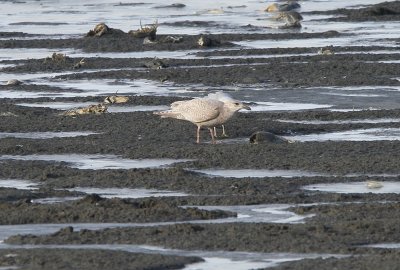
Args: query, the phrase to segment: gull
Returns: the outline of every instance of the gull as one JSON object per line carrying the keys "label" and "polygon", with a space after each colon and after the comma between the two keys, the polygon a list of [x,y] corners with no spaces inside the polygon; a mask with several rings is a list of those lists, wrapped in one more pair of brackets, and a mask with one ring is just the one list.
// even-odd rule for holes
{"label": "gull", "polygon": [[[235,100],[229,95],[221,91],[219,91],[215,93],[209,93],[206,98],[217,100],[224,102],[234,102]],[[225,131],[225,127],[222,123],[222,137],[228,137],[228,136]],[[214,132],[214,136],[217,137],[217,131],[215,125],[213,128]]]}
{"label": "gull", "polygon": [[176,101],[171,104],[171,110],[156,112],[153,113],[160,116],[163,118],[172,118],[189,121],[197,126],[197,138],[196,142],[200,144],[200,129],[205,126],[209,129],[213,145],[215,142],[215,137],[213,131],[214,126],[221,125],[230,119],[235,113],[241,109],[250,110],[250,107],[237,100],[225,101],[226,102],[208,98],[195,98],[195,99],[184,101]]}

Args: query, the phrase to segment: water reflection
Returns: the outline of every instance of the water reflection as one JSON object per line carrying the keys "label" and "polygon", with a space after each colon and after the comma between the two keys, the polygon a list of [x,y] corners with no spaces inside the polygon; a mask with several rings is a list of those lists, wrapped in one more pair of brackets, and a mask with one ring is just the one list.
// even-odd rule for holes
{"label": "water reflection", "polygon": [[334,183],[320,184],[310,185],[303,187],[303,189],[313,191],[318,191],[338,193],[379,193],[377,194],[386,193],[393,193],[400,194],[400,182],[382,181],[380,182],[376,182],[380,185],[369,185],[369,182],[362,182],[340,183]]}
{"label": "water reflection", "polygon": [[335,120],[300,120],[280,119],[276,121],[287,123],[308,124],[312,125],[335,124],[349,124],[368,123],[372,124],[385,123],[395,123],[400,122],[400,118],[379,118],[375,119],[355,119]]}
{"label": "water reflection", "polygon": [[192,161],[187,159],[125,159],[119,156],[113,155],[87,154],[65,154],[43,155],[27,155],[23,156],[15,155],[4,155],[0,156],[0,160],[16,160],[33,161],[37,160],[59,162],[67,162],[69,167],[80,169],[89,169],[93,170],[106,169],[121,169],[144,168],[156,168],[171,165],[176,163]]}
{"label": "water reflection", "polygon": [[[39,103],[21,103],[15,104],[19,106],[30,107],[35,107],[48,108],[60,110],[69,110],[71,109],[84,107],[99,104],[95,102],[41,102]],[[167,110],[169,107],[165,105],[153,105],[119,106],[113,105],[108,107],[107,111],[111,113],[135,112],[140,111],[156,111]]]}
{"label": "water reflection", "polygon": [[303,142],[312,141],[371,141],[394,140],[400,140],[400,128],[372,128],[370,129],[360,129],[344,131],[333,132],[329,133],[313,134],[302,135],[290,136],[285,136],[285,138],[290,140]]}
{"label": "water reflection", "polygon": [[322,104],[300,103],[280,102],[255,102],[255,104],[251,106],[251,111],[248,112],[253,112],[274,111],[282,111],[301,110],[306,110],[319,109],[328,108],[332,107],[332,105]]}
{"label": "water reflection", "polygon": [[343,258],[349,255],[309,253],[266,253],[250,252],[228,251],[206,251],[198,250],[192,251],[188,250],[170,249],[162,247],[145,245],[123,244],[96,244],[92,245],[88,244],[78,245],[14,245],[0,244],[0,249],[20,249],[18,248],[29,249],[45,248],[54,249],[89,249],[108,250],[125,251],[135,253],[156,254],[180,256],[195,256],[203,258],[204,262],[192,264],[185,266],[184,270],[207,270],[222,269],[239,270],[272,267],[279,265],[280,263],[305,259],[322,258],[324,259],[333,257],[338,258]]}
{"label": "water reflection", "polygon": [[100,134],[98,133],[93,132],[85,131],[87,132],[81,131],[77,131],[75,132],[27,132],[23,133],[15,132],[16,133],[8,132],[0,132],[0,139],[7,138],[13,138],[34,139],[42,139],[61,138],[67,138],[83,136],[87,136],[95,134]]}
{"label": "water reflection", "polygon": [[27,180],[15,179],[0,179],[0,187],[3,188],[13,188],[23,190],[34,190],[38,189],[37,184],[33,182]]}
{"label": "water reflection", "polygon": [[191,171],[208,175],[212,177],[223,177],[244,178],[248,177],[253,178],[276,177],[290,178],[299,177],[327,176],[324,174],[304,171],[298,170],[280,170],[258,169],[204,169],[200,170],[189,170]]}
{"label": "water reflection", "polygon": [[120,188],[106,188],[84,187],[74,187],[76,188],[66,189],[69,191],[74,191],[83,192],[89,194],[97,194],[105,198],[135,198],[158,197],[182,196],[190,195],[185,193],[179,192],[166,190],[146,189],[142,189]]}

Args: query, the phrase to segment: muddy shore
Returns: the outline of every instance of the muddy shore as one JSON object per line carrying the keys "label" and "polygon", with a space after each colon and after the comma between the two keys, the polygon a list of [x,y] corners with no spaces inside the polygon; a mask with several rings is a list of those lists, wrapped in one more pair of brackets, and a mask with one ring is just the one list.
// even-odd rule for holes
{"label": "muddy shore", "polygon": [[[300,215],[313,215],[300,224],[250,223],[192,224],[188,223],[98,230],[76,230],[70,226],[50,235],[14,235],[5,240],[7,246],[0,250],[0,267],[20,266],[24,269],[117,269],[181,269],[187,264],[202,261],[201,257],[135,253],[120,250],[21,248],[17,245],[122,244],[151,245],[174,249],[219,251],[318,253],[341,254],[349,257],[322,259],[309,259],[281,264],[273,269],[397,269],[399,262],[399,249],[373,249],[366,245],[400,241],[398,226],[400,211],[399,195],[395,193],[330,193],[303,189],[308,185],[331,183],[352,183],[369,181],[399,182],[400,140],[346,141],[314,141],[287,143],[263,142],[251,145],[249,138],[255,132],[271,132],[282,137],[379,128],[400,129],[400,121],[367,121],[349,122],[345,120],[400,119],[399,96],[394,90],[373,101],[356,103],[362,110],[337,111],[324,109],[289,111],[258,111],[239,113],[226,124],[229,137],[214,145],[210,143],[207,131],[202,131],[202,144],[195,144],[195,126],[185,121],[162,119],[148,111],[66,116],[60,110],[43,107],[20,106],[21,103],[56,102],[103,102],[104,95],[68,97],[0,98],[0,132],[63,132],[86,131],[95,133],[87,136],[41,139],[7,137],[0,139],[0,179],[28,180],[38,185],[38,189],[24,190],[0,187],[0,225],[52,223],[127,223],[205,221],[238,216],[234,212],[218,210],[202,210],[195,206],[223,205],[291,204],[290,210]],[[161,58],[166,66],[157,70],[150,67],[154,57],[128,58],[89,57],[82,66],[76,67],[82,57],[67,57],[61,62],[50,58],[38,59],[2,60],[4,74],[63,73],[52,77],[51,82],[106,79],[112,81],[109,94],[114,94],[125,81],[150,80],[167,87],[179,87],[192,90],[187,96],[167,95],[130,95],[127,103],[110,107],[168,105],[172,102],[222,89],[238,98],[246,98],[246,88],[257,87],[263,89],[251,92],[253,100],[263,100],[270,94],[279,97],[279,90],[301,102],[312,99],[324,103],[316,97],[320,87],[399,87],[399,39],[391,41],[393,46],[332,46],[333,55],[320,55],[317,48],[282,48],[260,49],[242,46],[235,42],[254,40],[283,40],[316,38],[353,37],[333,30],[319,33],[293,32],[274,34],[217,34],[209,36],[219,42],[212,48],[202,48],[196,43],[200,36],[183,35],[180,43],[161,42],[167,35],[159,35],[155,44],[143,44],[143,40],[120,32],[100,37],[88,37],[83,32],[81,38],[61,39],[40,38],[22,33],[1,32],[0,48],[44,48],[56,51],[64,48],[81,50],[85,53],[167,51],[193,50],[192,58]],[[94,170],[76,168],[66,161],[50,162],[34,158],[30,160],[15,160],[12,156],[90,154],[115,155],[128,159],[185,159],[189,160],[158,168],[106,169]],[[346,15],[333,19],[356,22],[367,20],[400,21],[400,2],[389,2],[354,10],[336,10],[320,14]],[[132,199],[105,198],[67,189],[77,187],[155,189],[183,192],[188,196]],[[194,171],[208,168],[291,170],[316,173],[312,176],[244,178],[210,176]],[[17,85],[0,85],[0,91],[61,94],[69,92],[84,93],[73,88],[39,84],[28,79]],[[36,199],[74,196],[76,200],[52,204],[35,203]],[[350,97],[337,97],[336,109],[343,109],[353,102]],[[297,97],[307,88],[312,88],[307,96]],[[323,121],[327,123],[295,122],[300,121]]]}

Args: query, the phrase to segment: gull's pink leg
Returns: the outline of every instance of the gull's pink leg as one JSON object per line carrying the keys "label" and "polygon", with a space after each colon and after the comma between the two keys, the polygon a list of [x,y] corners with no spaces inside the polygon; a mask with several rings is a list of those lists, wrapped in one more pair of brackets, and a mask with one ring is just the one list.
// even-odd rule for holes
{"label": "gull's pink leg", "polygon": [[214,137],[218,137],[217,134],[217,132],[216,127],[213,127],[214,133]]}
{"label": "gull's pink leg", "polygon": [[200,128],[202,127],[198,126],[197,131],[197,141],[195,142],[200,143]]}
{"label": "gull's pink leg", "polygon": [[212,141],[212,144],[215,144],[216,143],[213,130],[214,129],[210,128],[209,129]]}
{"label": "gull's pink leg", "polygon": [[225,133],[225,129],[223,124],[222,126],[222,130],[223,130],[222,135],[223,137],[227,137],[229,136]]}

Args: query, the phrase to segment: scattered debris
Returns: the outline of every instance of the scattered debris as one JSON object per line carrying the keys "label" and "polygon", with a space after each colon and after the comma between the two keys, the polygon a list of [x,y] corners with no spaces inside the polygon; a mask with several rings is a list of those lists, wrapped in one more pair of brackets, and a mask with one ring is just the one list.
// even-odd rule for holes
{"label": "scattered debris", "polygon": [[164,76],[160,78],[160,82],[163,83],[169,80],[169,76]]}
{"label": "scattered debris", "polygon": [[222,43],[218,40],[213,39],[208,36],[204,35],[203,35],[198,39],[197,44],[202,47],[209,47],[219,45]]}
{"label": "scattered debris", "polygon": [[144,63],[144,66],[151,69],[159,69],[166,68],[167,66],[164,62],[156,57],[155,58],[151,60]]}
{"label": "scattered debris", "polygon": [[145,37],[143,40],[143,45],[152,44],[158,44],[158,41],[150,39],[150,37]]}
{"label": "scattered debris", "polygon": [[62,113],[61,115],[68,116],[73,116],[85,114],[99,114],[107,112],[108,106],[102,103],[95,105],[90,105],[86,107],[82,108],[72,109]]}
{"label": "scattered debris", "polygon": [[145,37],[143,41],[143,43],[144,45],[149,44],[169,43],[179,43],[183,41],[183,37],[181,36],[167,36],[162,38],[157,41],[156,40],[149,37]]}
{"label": "scattered debris", "polygon": [[57,62],[65,62],[67,57],[65,54],[59,53],[53,53],[51,59],[52,61]]}
{"label": "scattered debris", "polygon": [[210,9],[205,12],[208,14],[216,14],[214,15],[219,14],[224,14],[224,10],[222,8],[220,9]]}
{"label": "scattered debris", "polygon": [[333,49],[332,51],[333,46],[328,46],[330,47],[324,47],[318,50],[318,54],[321,55],[332,55],[334,54]]}
{"label": "scattered debris", "polygon": [[73,69],[78,69],[82,67],[85,63],[85,58],[82,58],[79,62],[73,65]]}
{"label": "scattered debris", "polygon": [[366,182],[366,184],[367,188],[372,189],[378,189],[383,187],[383,184],[381,182],[372,180],[370,180]]}
{"label": "scattered debris", "polygon": [[282,20],[286,22],[302,21],[303,19],[302,15],[299,13],[295,11],[291,11],[287,12],[280,12],[273,16],[273,19],[278,20]]}
{"label": "scattered debris", "polygon": [[167,36],[160,40],[161,43],[179,43],[183,41],[183,37],[181,36]]}
{"label": "scattered debris", "polygon": [[295,11],[290,11],[288,12],[279,12],[274,18],[274,19],[279,20],[283,20],[285,23],[285,25],[278,27],[281,28],[300,28],[302,27],[300,22],[304,19],[303,18],[301,14]]}
{"label": "scattered debris", "polygon": [[119,96],[113,95],[115,96],[108,96],[104,99],[104,103],[107,104],[108,104],[125,103],[129,101],[129,97],[125,96]]}
{"label": "scattered debris", "polygon": [[10,79],[12,80],[8,80],[6,83],[6,85],[12,86],[21,85],[22,83],[22,82],[16,79]]}
{"label": "scattered debris", "polygon": [[104,23],[100,23],[96,25],[94,29],[89,31],[86,36],[93,36],[100,37],[110,31],[110,28]]}
{"label": "scattered debris", "polygon": [[9,117],[10,116],[14,117],[19,116],[11,112],[1,112],[0,115],[1,117],[5,116],[3,117]]}
{"label": "scattered debris", "polygon": [[60,64],[65,64],[68,58],[65,54],[61,53],[58,53],[54,52],[51,57],[46,57],[43,62],[43,64],[51,63]]}
{"label": "scattered debris", "polygon": [[158,26],[158,21],[156,20],[153,24],[149,26],[143,27],[140,21],[140,29],[136,30],[137,31],[131,30],[127,33],[130,34],[135,37],[140,38],[150,37],[148,38],[151,40],[155,40],[156,38],[156,34]]}
{"label": "scattered debris", "polygon": [[104,23],[100,23],[96,25],[94,29],[89,31],[86,35],[86,37],[101,37],[107,34],[108,35],[112,34],[119,35],[125,35],[126,33],[119,29],[114,29],[110,27],[109,27]]}

